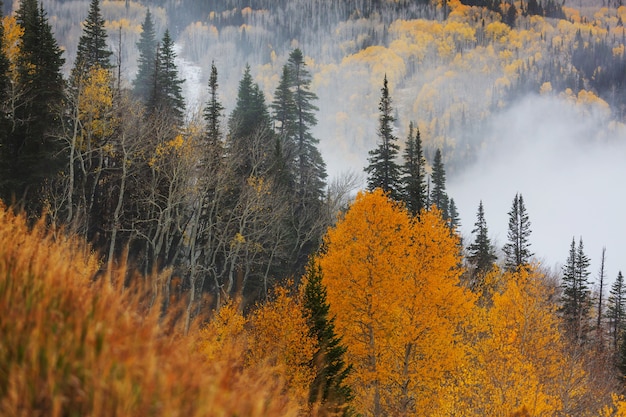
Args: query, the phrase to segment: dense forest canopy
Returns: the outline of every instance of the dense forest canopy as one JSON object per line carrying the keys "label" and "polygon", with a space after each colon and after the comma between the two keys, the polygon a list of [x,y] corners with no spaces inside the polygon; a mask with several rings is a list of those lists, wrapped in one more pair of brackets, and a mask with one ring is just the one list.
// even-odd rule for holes
{"label": "dense forest canopy", "polygon": [[[215,406],[215,391],[238,397],[250,380],[272,381],[245,401],[219,404],[230,415],[542,415],[615,416],[624,414],[626,365],[626,291],[621,271],[623,194],[619,181],[625,177],[626,118],[626,9],[620,1],[488,0],[111,1],[18,0],[5,6],[0,35],[0,241],[0,317],[24,318],[1,323],[0,414],[53,409],[63,413],[105,415],[124,409],[141,416],[155,407],[198,415]],[[199,365],[176,391],[169,373],[159,380],[158,363],[177,371],[189,363],[170,352],[178,343]],[[136,340],[117,335],[137,321],[150,346],[143,354]],[[136,374],[128,363],[133,356],[143,357]],[[114,402],[101,401],[110,382]],[[101,369],[106,382],[93,380]]]}

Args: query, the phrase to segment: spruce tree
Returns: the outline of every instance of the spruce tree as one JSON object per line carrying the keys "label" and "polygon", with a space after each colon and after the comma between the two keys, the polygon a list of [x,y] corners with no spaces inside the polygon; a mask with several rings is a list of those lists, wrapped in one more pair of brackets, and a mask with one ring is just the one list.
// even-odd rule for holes
{"label": "spruce tree", "polygon": [[319,140],[313,136],[311,130],[317,123],[315,113],[319,109],[312,103],[318,98],[316,94],[310,91],[311,75],[306,67],[301,49],[296,49],[290,53],[287,65],[290,73],[290,85],[293,95],[293,100],[295,108],[295,166],[296,194],[300,200],[301,210],[306,206],[320,202],[324,195],[325,180],[327,176],[325,163],[317,147]]}
{"label": "spruce tree", "polygon": [[591,295],[589,277],[590,273],[588,270],[590,262],[588,257],[584,253],[583,242],[581,237],[577,248],[575,239],[572,240],[568,258],[563,268],[561,306],[560,310],[565,324],[566,330],[572,340],[578,343],[585,341],[589,328],[589,319],[591,307]]}
{"label": "spruce tree", "polygon": [[621,334],[626,324],[626,284],[622,272],[619,271],[616,279],[613,284],[609,293],[606,317],[608,318],[614,348],[617,349]]}
{"label": "spruce tree", "polygon": [[431,180],[432,188],[430,195],[430,201],[431,205],[435,205],[442,213],[442,217],[447,220],[449,216],[448,210],[449,200],[446,190],[446,177],[445,168],[442,159],[442,154],[440,149],[437,149],[433,160]]}
{"label": "spruce tree", "polygon": [[511,210],[509,212],[509,221],[507,237],[508,241],[503,248],[505,255],[505,268],[510,271],[514,271],[521,267],[528,268],[531,258],[533,254],[530,250],[530,245],[529,238],[531,233],[529,217],[526,211],[522,195],[516,194],[513,201]]}
{"label": "spruce tree", "polygon": [[488,235],[488,231],[482,199],[479,204],[475,226],[471,233],[475,235],[473,243],[469,245],[467,258],[469,262],[473,267],[473,272],[475,276],[482,277],[492,270],[494,264],[497,258],[495,254],[495,251]]}
{"label": "spruce tree", "polygon": [[448,209],[448,225],[450,229],[451,233],[455,232],[461,224],[460,220],[460,216],[455,202],[453,198],[450,198]]}
{"label": "spruce tree", "polygon": [[149,98],[153,87],[152,78],[155,68],[156,57],[158,45],[151,13],[148,8],[142,27],[142,31],[137,46],[139,54],[138,61],[138,71],[135,79],[133,82],[134,95],[146,103]]}
{"label": "spruce tree", "polygon": [[[265,100],[265,96],[257,84],[253,82],[249,65],[246,65],[243,76],[239,84],[236,105],[229,118],[228,123],[229,131],[227,145],[229,155],[236,159],[235,170],[240,178],[248,178],[256,169],[268,169],[274,144],[270,128],[270,119]],[[259,161],[253,162],[252,147],[254,141],[257,153],[268,156],[259,167]]]}
{"label": "spruce tree", "polygon": [[296,108],[292,91],[290,87],[292,83],[291,80],[291,72],[288,65],[284,65],[279,83],[274,94],[274,99],[270,107],[272,110],[274,123],[276,132],[283,142],[290,143],[290,148],[294,148],[294,138],[296,130]]}
{"label": "spruce tree", "polygon": [[419,213],[426,208],[427,200],[427,191],[425,165],[426,163],[423,153],[421,137],[419,128],[413,126],[413,121],[409,125],[409,133],[406,142],[405,150],[403,155],[404,159],[404,163],[402,166],[402,184],[403,198],[407,207],[413,215],[419,216]]}
{"label": "spruce tree", "polygon": [[380,188],[394,200],[401,200],[400,169],[396,161],[399,151],[397,140],[393,133],[393,123],[396,121],[393,115],[392,100],[389,93],[387,77],[385,75],[381,92],[381,98],[379,104],[379,121],[378,134],[380,141],[377,147],[369,152],[369,164],[365,169],[368,175],[367,184],[370,191],[376,188]]}
{"label": "spruce tree", "polygon": [[250,70],[250,66],[246,65],[243,76],[239,83],[238,93],[235,108],[231,114],[228,121],[229,133],[231,139],[237,141],[241,140],[245,141],[251,137],[256,131],[269,131],[270,125],[270,120],[267,108],[265,102],[265,97],[257,84],[253,82],[252,76]]}
{"label": "spruce tree", "polygon": [[182,85],[185,81],[180,79],[175,61],[176,55],[174,51],[174,43],[169,34],[169,30],[166,30],[159,48],[157,52],[157,58],[153,78],[154,84],[148,104],[151,111],[167,116],[174,122],[179,125],[183,123],[185,104],[182,92]]}
{"label": "spruce tree", "polygon": [[221,123],[221,119],[223,115],[224,107],[219,100],[218,95],[218,73],[215,65],[212,61],[211,72],[208,83],[209,91],[209,98],[204,110],[203,115],[204,119],[207,124],[207,138],[209,145],[217,147],[221,140],[222,136]]}
{"label": "spruce tree", "polygon": [[348,415],[350,411],[349,404],[353,397],[352,391],[345,381],[353,368],[346,364],[344,358],[347,348],[342,344],[341,337],[335,333],[334,318],[329,317],[329,305],[326,298],[326,289],[322,281],[322,269],[312,258],[309,263],[303,298],[303,311],[309,327],[309,334],[318,341],[318,350],[314,353],[311,363],[315,376],[309,388],[309,403],[320,403],[324,412],[333,415]]}
{"label": "spruce tree", "polygon": [[110,57],[112,53],[107,46],[107,33],[104,26],[105,21],[101,14],[100,5],[100,0],[92,0],[90,6],[87,18],[84,22],[83,27],[83,32],[79,40],[76,59],[72,73],[72,78],[73,84],[85,76],[91,68],[98,66],[105,69],[111,69]]}
{"label": "spruce tree", "polygon": [[41,214],[42,200],[45,196],[45,184],[52,180],[60,168],[62,160],[62,149],[55,136],[60,126],[61,109],[64,96],[64,81],[61,74],[64,59],[51,30],[45,11],[40,6],[38,0],[23,0],[16,12],[17,22],[23,30],[20,52],[16,65],[17,71],[16,99],[12,132],[4,139],[0,163],[0,188],[2,197],[9,202],[15,197],[32,215]]}

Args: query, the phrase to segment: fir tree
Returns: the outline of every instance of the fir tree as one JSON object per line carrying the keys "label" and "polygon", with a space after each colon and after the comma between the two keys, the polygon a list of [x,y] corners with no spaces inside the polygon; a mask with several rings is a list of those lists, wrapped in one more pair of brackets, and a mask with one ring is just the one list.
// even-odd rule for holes
{"label": "fir tree", "polygon": [[369,164],[365,170],[368,175],[368,189],[373,190],[376,188],[380,188],[394,200],[400,200],[400,168],[396,162],[399,151],[397,140],[393,133],[393,123],[396,121],[393,115],[392,100],[389,93],[387,78],[385,74],[379,105],[379,121],[378,134],[380,141],[377,147],[373,150],[369,151]]}
{"label": "fir tree", "polygon": [[404,154],[404,163],[402,167],[402,172],[403,196],[407,207],[413,215],[419,216],[419,213],[426,208],[427,200],[427,191],[425,165],[426,164],[423,152],[420,132],[419,128],[415,128],[412,121],[409,126],[409,133],[406,142]]}
{"label": "fir tree", "polygon": [[479,204],[475,226],[471,233],[475,235],[473,243],[469,245],[467,258],[469,262],[473,267],[473,272],[475,276],[482,277],[492,270],[494,264],[497,258],[495,254],[495,251],[488,235],[488,231],[482,199]]}
{"label": "fir tree", "polygon": [[[246,65],[242,79],[240,80],[236,105],[228,120],[229,133],[227,142],[229,155],[237,159],[236,170],[241,178],[247,178],[256,169],[267,169],[270,164],[270,158],[274,144],[270,129],[270,118],[265,101],[265,97],[257,84],[253,82],[249,65]],[[256,141],[257,152],[263,155],[268,155],[264,163],[265,167],[253,166],[251,143]]]}
{"label": "fir tree", "polygon": [[207,124],[207,138],[210,146],[217,146],[222,138],[221,123],[221,119],[223,115],[224,108],[218,98],[218,74],[217,69],[214,63],[211,64],[211,72],[208,83],[209,91],[209,99],[203,113],[204,120]]}
{"label": "fir tree", "polygon": [[171,38],[168,30],[166,30],[157,53],[154,78],[154,85],[149,102],[149,107],[152,111],[156,111],[160,114],[167,115],[175,122],[180,125],[183,121],[185,105],[182,93],[182,85],[185,81],[179,78],[178,71],[175,62],[176,55],[174,51],[174,44]]}
{"label": "fir tree", "polygon": [[300,49],[296,49],[290,53],[287,65],[290,75],[289,79],[292,92],[295,111],[295,178],[297,186],[296,193],[303,206],[322,199],[324,192],[326,173],[325,163],[317,147],[319,140],[313,136],[311,130],[317,123],[315,113],[319,109],[312,103],[317,99],[317,95],[310,90],[311,74],[306,68],[303,55]]}
{"label": "fir tree", "polygon": [[590,263],[589,259],[584,253],[582,237],[577,248],[574,238],[572,241],[568,258],[563,268],[563,274],[561,286],[563,290],[560,310],[565,323],[566,329],[572,340],[578,343],[585,341],[589,327],[589,318],[591,307],[591,295],[588,278],[590,274],[588,268]]}
{"label": "fir tree", "polygon": [[613,284],[609,293],[607,311],[606,316],[609,320],[610,331],[613,341],[614,348],[617,349],[621,334],[626,324],[626,284],[622,272],[619,271],[616,279]]}
{"label": "fir tree", "polygon": [[73,82],[84,77],[90,69],[96,66],[106,69],[111,69],[110,57],[112,53],[107,46],[107,33],[104,26],[105,21],[101,14],[100,5],[100,0],[92,0],[88,14],[83,26],[83,33],[79,40],[76,59],[72,73],[72,78]]}
{"label": "fir tree", "polygon": [[296,128],[296,111],[294,99],[290,86],[292,84],[291,79],[291,72],[285,64],[278,86],[274,94],[274,99],[270,107],[273,113],[273,117],[278,136],[285,142],[293,142]]}
{"label": "fir tree", "polygon": [[504,245],[503,250],[505,254],[505,267],[507,270],[514,271],[521,267],[527,268],[530,263],[530,258],[534,255],[530,250],[530,245],[529,238],[531,233],[529,217],[526,211],[522,195],[517,193],[513,201],[511,210],[508,212],[509,218],[508,232],[507,234],[508,242]]}
{"label": "fir tree", "polygon": [[158,46],[157,40],[150,10],[148,8],[142,27],[141,37],[137,43],[138,52],[139,51],[137,76],[133,82],[134,94],[139,98],[145,102],[149,99],[153,87],[152,78],[155,69],[155,65]]}
{"label": "fir tree", "polygon": [[443,219],[448,219],[449,215],[448,211],[449,199],[446,190],[446,175],[444,165],[442,159],[442,154],[440,149],[437,149],[432,166],[432,173],[431,177],[432,189],[430,195],[430,201],[431,205],[435,205],[442,213]]}
{"label": "fir tree", "polygon": [[17,23],[24,29],[17,64],[16,102],[14,108],[13,130],[3,142],[0,164],[0,193],[7,202],[17,197],[31,214],[40,215],[42,200],[45,196],[44,184],[52,179],[60,168],[62,154],[59,142],[54,138],[60,123],[61,108],[64,95],[64,83],[61,73],[64,60],[53,34],[45,12],[37,0],[23,0],[16,12]]}
{"label": "fir tree", "polygon": [[450,229],[451,233],[454,233],[461,224],[460,220],[460,216],[454,200],[453,198],[450,198],[448,209],[448,225]]}
{"label": "fir tree", "polygon": [[229,129],[229,134],[232,140],[244,140],[251,137],[256,131],[269,131],[270,125],[270,120],[265,101],[265,97],[257,84],[253,82],[252,76],[250,70],[250,66],[246,65],[243,76],[239,84],[237,99],[235,108],[231,114],[228,121]]}
{"label": "fir tree", "polygon": [[303,311],[309,327],[309,334],[317,340],[319,346],[312,359],[311,365],[316,375],[310,386],[309,397],[310,403],[321,403],[324,411],[333,414],[348,415],[350,411],[349,404],[353,397],[352,391],[345,381],[353,368],[346,364],[344,358],[347,348],[342,345],[341,337],[335,334],[334,318],[329,317],[329,306],[326,296],[326,289],[322,282],[322,269],[313,259],[309,262],[303,300]]}

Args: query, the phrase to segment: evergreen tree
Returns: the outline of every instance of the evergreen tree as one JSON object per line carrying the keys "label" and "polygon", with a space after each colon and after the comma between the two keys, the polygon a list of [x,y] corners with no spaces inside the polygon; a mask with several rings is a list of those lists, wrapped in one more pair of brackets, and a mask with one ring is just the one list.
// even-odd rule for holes
{"label": "evergreen tree", "polygon": [[616,279],[613,284],[609,293],[607,311],[606,316],[609,320],[610,331],[613,341],[614,348],[617,349],[621,334],[626,324],[626,284],[622,272],[619,271]]}
{"label": "evergreen tree", "polygon": [[311,74],[306,68],[303,55],[300,49],[296,49],[290,53],[287,65],[290,73],[289,81],[293,96],[295,111],[295,178],[297,187],[296,193],[302,205],[309,205],[313,202],[321,200],[324,194],[325,180],[327,176],[325,163],[317,147],[319,140],[313,136],[311,130],[317,123],[315,113],[319,109],[312,103],[319,97],[310,90]]}
{"label": "evergreen tree", "polygon": [[503,21],[511,28],[515,28],[515,25],[517,17],[517,9],[514,3],[510,3],[507,9],[506,13],[503,17]]}
{"label": "evergreen tree", "polygon": [[368,175],[368,190],[373,190],[376,188],[380,188],[394,200],[400,200],[400,168],[396,162],[399,149],[396,138],[393,133],[393,123],[396,121],[393,115],[392,100],[389,93],[387,78],[385,74],[379,105],[379,123],[378,134],[380,141],[377,147],[369,152],[370,157],[368,158],[369,164],[365,170]]}
{"label": "evergreen tree", "polygon": [[497,258],[495,254],[495,251],[488,235],[488,229],[486,223],[482,199],[479,204],[475,226],[471,233],[475,235],[475,239],[473,243],[469,245],[467,258],[469,262],[474,268],[473,273],[477,276],[483,276],[492,270],[494,264]]}
{"label": "evergreen tree", "polygon": [[313,103],[317,99],[317,95],[311,91],[311,74],[307,69],[301,49],[294,49],[289,56],[288,65],[295,109],[296,134],[295,153],[296,160],[295,173],[297,187],[296,192],[302,204],[306,205],[312,202],[320,201],[324,195],[324,188],[326,184],[326,165],[317,147],[319,140],[312,135],[311,130],[317,123],[315,112],[319,110]]}
{"label": "evergreen tree", "polygon": [[431,174],[432,189],[430,195],[430,201],[431,205],[435,205],[442,213],[443,219],[448,219],[449,215],[448,211],[449,199],[446,190],[446,177],[444,165],[442,161],[441,149],[437,149],[432,166],[432,176]]}
{"label": "evergreen tree", "polygon": [[334,415],[348,415],[350,411],[349,404],[353,397],[352,391],[345,381],[353,368],[346,364],[344,358],[347,348],[342,345],[341,337],[335,334],[334,318],[329,317],[329,306],[326,296],[326,289],[322,281],[322,269],[313,259],[309,262],[303,300],[303,311],[309,327],[309,334],[318,341],[318,349],[314,354],[311,365],[316,375],[310,386],[309,397],[310,403],[320,402],[324,411]]}
{"label": "evergreen tree", "polygon": [[141,37],[137,43],[137,47],[139,52],[138,63],[138,71],[135,79],[133,82],[134,94],[139,98],[145,102],[149,99],[153,87],[152,78],[155,68],[156,57],[158,45],[151,13],[148,8],[142,27]]}
{"label": "evergreen tree", "polygon": [[407,207],[413,215],[419,216],[419,213],[426,208],[427,202],[427,191],[425,165],[426,164],[423,152],[420,131],[414,126],[412,121],[409,126],[409,132],[406,143],[404,154],[404,163],[402,167],[402,172],[403,196]]}
{"label": "evergreen tree", "polygon": [[214,63],[211,64],[211,72],[208,83],[209,91],[209,99],[203,113],[204,120],[207,124],[207,138],[210,146],[217,146],[220,142],[222,137],[221,124],[221,119],[223,114],[224,108],[218,98],[218,74],[217,69]]}
{"label": "evergreen tree", "polygon": [[580,343],[585,340],[589,329],[589,318],[591,307],[591,292],[589,286],[590,284],[588,278],[590,274],[588,268],[590,263],[589,259],[584,253],[582,237],[577,248],[574,238],[572,241],[568,258],[563,268],[563,274],[561,286],[563,290],[560,310],[568,333],[573,341]]}
{"label": "evergreen tree", "polygon": [[31,214],[40,214],[45,193],[44,185],[54,177],[60,167],[62,156],[60,144],[55,138],[55,134],[60,125],[60,117],[64,91],[64,82],[60,71],[65,61],[53,35],[44,10],[40,6],[38,0],[23,0],[16,12],[17,23],[24,29],[17,64],[17,80],[13,118],[13,129],[4,140],[0,163],[0,193],[5,200],[10,202],[14,198],[19,199]]}
{"label": "evergreen tree", "polygon": [[505,267],[507,270],[514,271],[521,267],[527,268],[530,263],[530,258],[534,255],[530,251],[530,245],[529,238],[531,233],[529,217],[526,211],[522,195],[516,194],[513,201],[511,210],[508,212],[509,218],[508,232],[507,234],[508,242],[504,245],[503,250],[505,254]]}
{"label": "evergreen tree", "polygon": [[105,21],[101,14],[100,5],[100,0],[92,0],[88,14],[83,26],[83,33],[79,40],[76,59],[72,73],[72,78],[73,82],[84,77],[92,67],[97,66],[106,69],[111,68],[110,58],[112,53],[107,46],[107,33],[104,26]]}
{"label": "evergreen tree", "polygon": [[[240,80],[236,105],[228,120],[229,133],[227,139],[228,154],[235,159],[235,170],[240,178],[247,178],[252,174],[258,175],[258,170],[265,171],[270,167],[271,163],[272,150],[275,143],[272,136],[270,126],[270,119],[265,100],[265,96],[257,84],[253,82],[249,65],[246,65],[242,79]],[[253,161],[253,150],[258,155],[266,156],[263,161]]]}
{"label": "evergreen tree", "polygon": [[290,142],[292,148],[296,129],[296,109],[293,94],[290,87],[292,83],[291,78],[291,72],[288,65],[284,65],[280,81],[274,94],[274,99],[270,107],[273,112],[273,117],[279,138],[284,142]]}
{"label": "evergreen tree", "polygon": [[185,105],[182,93],[182,85],[185,81],[179,78],[178,71],[175,62],[176,55],[174,51],[174,44],[171,38],[167,29],[157,52],[157,58],[155,68],[155,72],[153,76],[154,84],[148,104],[150,109],[157,112],[162,115],[166,115],[179,125],[183,123]]}
{"label": "evergreen tree", "polygon": [[286,191],[292,193],[295,188],[294,174],[295,168],[294,163],[296,127],[296,107],[292,91],[290,87],[292,85],[291,76],[291,72],[288,65],[284,65],[280,81],[278,86],[274,94],[274,99],[271,105],[275,129],[277,134],[274,147],[272,175],[276,179],[277,183],[284,187]]}
{"label": "evergreen tree", "polygon": [[453,198],[450,198],[448,210],[448,225],[452,234],[461,225],[459,213]]}
{"label": "evergreen tree", "polygon": [[257,84],[253,82],[250,70],[250,66],[246,65],[243,76],[239,83],[238,94],[235,108],[229,118],[229,135],[233,141],[244,140],[251,137],[256,131],[269,131],[270,125],[270,120],[267,108],[265,102],[265,97]]}

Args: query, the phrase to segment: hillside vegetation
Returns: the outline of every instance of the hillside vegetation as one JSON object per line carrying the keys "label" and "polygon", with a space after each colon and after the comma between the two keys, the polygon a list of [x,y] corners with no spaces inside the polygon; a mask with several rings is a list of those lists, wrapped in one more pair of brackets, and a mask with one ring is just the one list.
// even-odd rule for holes
{"label": "hillside vegetation", "polygon": [[[481,199],[470,237],[460,237],[460,213],[445,181],[505,137],[508,130],[530,131],[505,125],[499,135],[485,133],[491,120],[528,95],[545,95],[542,108],[566,110],[569,119],[591,119],[580,147],[610,143],[620,150],[623,140],[626,8],[610,2],[603,8],[550,1],[278,1],[60,1],[18,0],[0,29],[0,254],[0,415],[418,416],[617,416],[626,414],[626,283],[621,272],[609,277],[604,249],[595,284],[582,237],[573,238],[561,269],[552,273],[538,262],[531,220],[522,192],[516,190],[509,212],[506,242],[493,243]],[[337,166],[365,171],[366,183],[356,174],[337,175]],[[510,176],[522,176],[535,161],[534,157]],[[476,194],[515,192],[508,189],[477,190]]]}

